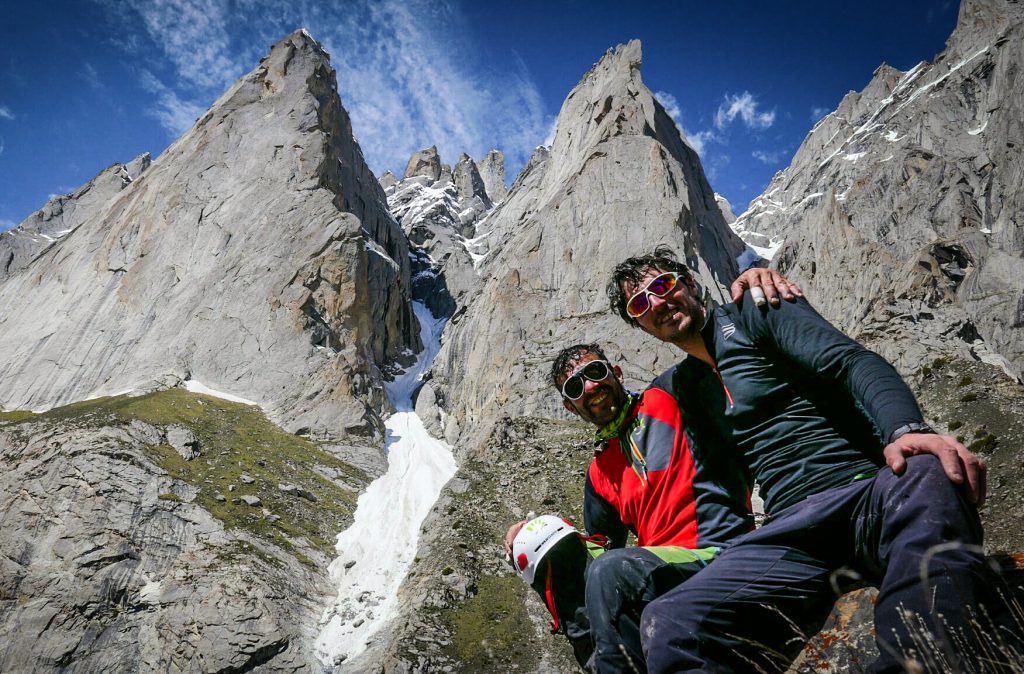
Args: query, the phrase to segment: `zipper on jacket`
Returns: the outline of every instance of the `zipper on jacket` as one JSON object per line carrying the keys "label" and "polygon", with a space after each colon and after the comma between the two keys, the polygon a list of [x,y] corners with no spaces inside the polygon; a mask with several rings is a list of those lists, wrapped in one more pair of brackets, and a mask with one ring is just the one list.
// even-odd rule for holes
{"label": "zipper on jacket", "polygon": [[[630,465],[640,480],[642,486],[646,487],[648,483],[646,462],[645,458],[640,452],[630,436],[629,443],[630,452],[626,454],[630,461]],[[636,467],[639,463],[639,469]]]}
{"label": "zipper on jacket", "polygon": [[717,377],[726,395],[730,408],[734,407],[734,402],[730,392],[723,378],[718,370],[716,366],[711,366],[711,368]]}

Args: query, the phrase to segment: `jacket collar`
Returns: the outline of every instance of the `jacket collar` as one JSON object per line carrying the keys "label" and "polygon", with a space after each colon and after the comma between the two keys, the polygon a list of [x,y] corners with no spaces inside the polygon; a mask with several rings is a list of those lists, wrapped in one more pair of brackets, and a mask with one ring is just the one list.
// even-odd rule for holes
{"label": "jacket collar", "polygon": [[596,434],[596,443],[601,450],[607,445],[607,441],[619,435],[623,428],[633,419],[641,395],[627,390],[629,401],[620,411],[616,418],[608,424],[598,430]]}

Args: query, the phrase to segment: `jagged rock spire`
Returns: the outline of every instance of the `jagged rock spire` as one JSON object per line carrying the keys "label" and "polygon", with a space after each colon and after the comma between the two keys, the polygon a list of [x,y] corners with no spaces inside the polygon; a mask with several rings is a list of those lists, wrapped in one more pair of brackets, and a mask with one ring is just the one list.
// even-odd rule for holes
{"label": "jagged rock spire", "polygon": [[387,211],[385,195],[367,167],[340,99],[328,55],[306,31],[296,31],[275,44],[266,59],[232,86],[195,125],[164,152],[145,173],[101,205],[70,234],[0,285],[0,374],[0,404],[8,408],[46,407],[95,395],[150,388],[190,378],[258,402],[290,430],[371,432],[376,412],[385,407],[378,368],[420,345],[409,297],[409,263],[406,239]]}
{"label": "jagged rock spire", "polygon": [[649,378],[673,355],[652,345],[608,313],[604,289],[612,267],[630,254],[649,251],[661,242],[673,245],[715,296],[722,298],[720,285],[731,281],[736,272],[736,260],[745,245],[727,228],[695,153],[682,142],[678,129],[640,78],[641,49],[638,40],[608,51],[567,96],[557,120],[557,132],[550,150],[538,150],[486,224],[489,254],[478,262],[478,275],[435,363],[435,395],[448,403],[447,440],[467,449],[499,415],[557,414],[558,401],[550,395],[544,367],[562,345],[595,340],[618,346],[613,355],[631,359],[634,374]]}
{"label": "jagged rock spire", "polygon": [[404,178],[410,178],[416,176],[423,176],[432,181],[436,181],[440,179],[442,172],[441,160],[436,145],[414,153],[408,163],[404,174]]}

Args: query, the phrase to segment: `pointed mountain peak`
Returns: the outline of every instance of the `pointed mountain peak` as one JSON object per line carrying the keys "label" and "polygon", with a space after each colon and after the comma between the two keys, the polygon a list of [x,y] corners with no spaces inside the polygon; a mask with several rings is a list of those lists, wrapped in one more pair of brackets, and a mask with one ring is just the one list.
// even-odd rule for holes
{"label": "pointed mountain peak", "polygon": [[581,84],[590,79],[604,77],[611,75],[630,78],[637,72],[642,63],[642,47],[640,39],[635,39],[608,49],[602,57],[583,78]]}
{"label": "pointed mountain peak", "polygon": [[478,169],[486,187],[487,193],[492,202],[497,202],[505,198],[507,191],[505,183],[505,169],[503,153],[493,148],[478,165]]}
{"label": "pointed mountain peak", "polygon": [[694,209],[700,216],[706,211],[717,212],[711,190],[706,181],[697,155],[683,140],[676,124],[642,81],[640,70],[642,52],[640,40],[633,40],[628,43],[609,49],[572,90],[563,104],[556,122],[556,134],[550,153],[557,170],[545,177],[545,183],[553,186],[561,183],[582,169],[602,144],[614,138],[646,136],[657,140],[677,162],[683,165],[693,178],[691,187],[699,194],[703,205]]}
{"label": "pointed mountain peak", "polygon": [[485,183],[482,178],[476,163],[466,154],[462,152],[453,172],[453,177],[460,200],[467,201],[475,197],[480,199],[481,208],[485,210],[490,208],[492,204],[487,192]]}
{"label": "pointed mountain peak", "polygon": [[272,45],[270,52],[272,54],[277,50],[290,46],[318,52],[329,58],[328,53],[320,43],[304,28],[300,28],[285,36]]}
{"label": "pointed mountain peak", "polygon": [[[75,230],[60,238],[26,267],[0,283],[0,303],[9,322],[23,328],[0,333],[0,403],[10,408],[42,408],[129,389],[146,390],[189,379],[259,403],[271,418],[293,432],[369,434],[379,427],[378,411],[388,404],[375,384],[383,367],[420,347],[409,291],[409,259],[406,239],[388,212],[384,192],[365,163],[338,94],[335,75],[325,51],[306,33],[298,31],[277,42],[259,65],[232,85],[199,121],[138,176],[148,157],[108,170],[73,205],[83,212],[92,195],[110,194],[77,226],[68,207],[60,218]],[[37,306],[48,306],[53,314],[41,316]]]}
{"label": "pointed mountain peak", "polygon": [[412,155],[408,163],[404,174],[404,178],[410,178],[414,176],[424,176],[428,178],[432,181],[436,181],[441,177],[442,171],[441,160],[435,144],[427,148],[419,151]]}
{"label": "pointed mountain peak", "polygon": [[380,176],[379,181],[382,188],[386,190],[390,187],[396,185],[399,181],[396,175],[389,170],[387,170]]}

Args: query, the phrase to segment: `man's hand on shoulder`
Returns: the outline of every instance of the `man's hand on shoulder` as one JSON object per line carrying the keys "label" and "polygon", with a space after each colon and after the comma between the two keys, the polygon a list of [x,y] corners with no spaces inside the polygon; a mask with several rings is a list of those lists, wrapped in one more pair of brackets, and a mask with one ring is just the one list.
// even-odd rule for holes
{"label": "man's hand on shoulder", "polygon": [[952,482],[964,485],[969,501],[980,507],[984,502],[986,494],[986,467],[983,461],[953,437],[927,433],[906,433],[887,445],[883,451],[888,466],[898,475],[906,470],[906,457],[924,454],[933,454],[939,459],[947,475]]}
{"label": "man's hand on shoulder", "polygon": [[507,555],[511,555],[513,543],[516,536],[528,520],[522,520],[512,525],[507,532],[504,539],[504,548]]}
{"label": "man's hand on shoulder", "polygon": [[742,273],[732,284],[730,290],[733,302],[741,304],[744,291],[749,288],[757,301],[757,289],[764,295],[764,299],[774,306],[778,306],[783,298],[791,303],[803,296],[802,290],[776,271],[763,268],[750,268]]}

